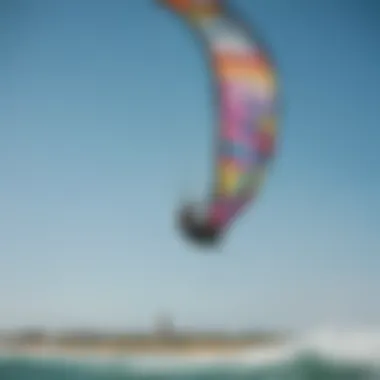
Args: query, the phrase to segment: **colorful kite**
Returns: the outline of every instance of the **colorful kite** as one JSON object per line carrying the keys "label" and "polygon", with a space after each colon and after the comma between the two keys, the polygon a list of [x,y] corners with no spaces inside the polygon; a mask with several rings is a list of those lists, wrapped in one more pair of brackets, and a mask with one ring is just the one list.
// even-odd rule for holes
{"label": "colorful kite", "polygon": [[185,236],[196,242],[213,246],[220,241],[234,220],[256,197],[265,177],[268,167],[274,157],[276,134],[276,82],[273,67],[257,40],[228,9],[221,0],[162,0],[158,1],[179,14],[189,22],[202,38],[209,56],[215,81],[219,112],[217,125],[218,133],[216,165],[213,186],[201,216],[197,212],[195,205],[187,204],[180,209],[179,224]]}

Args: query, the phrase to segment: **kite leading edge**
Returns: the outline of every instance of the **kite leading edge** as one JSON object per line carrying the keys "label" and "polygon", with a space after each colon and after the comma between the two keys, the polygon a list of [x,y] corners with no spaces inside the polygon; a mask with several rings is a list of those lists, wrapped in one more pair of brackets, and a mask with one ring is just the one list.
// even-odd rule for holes
{"label": "kite leading edge", "polygon": [[195,207],[190,204],[183,205],[179,213],[178,223],[185,236],[195,242],[205,245],[214,246],[219,243],[236,217],[255,199],[262,184],[268,167],[274,157],[276,137],[276,83],[273,66],[269,61],[264,49],[258,42],[253,33],[249,32],[236,17],[232,15],[221,0],[159,0],[159,2],[179,14],[191,24],[202,38],[211,62],[211,72],[215,81],[218,103],[218,135],[215,171],[213,185],[201,218],[197,215]]}

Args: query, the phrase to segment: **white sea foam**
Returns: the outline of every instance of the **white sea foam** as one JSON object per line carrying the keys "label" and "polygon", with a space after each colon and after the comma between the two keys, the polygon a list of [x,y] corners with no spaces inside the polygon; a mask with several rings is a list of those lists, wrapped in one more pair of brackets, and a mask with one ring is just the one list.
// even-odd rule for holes
{"label": "white sea foam", "polygon": [[258,352],[254,350],[241,354],[238,360],[242,360],[246,363],[257,364],[273,364],[292,360],[302,355],[307,354],[315,355],[323,359],[344,362],[380,365],[380,329],[363,329],[359,330],[347,329],[319,329],[299,337],[280,347]]}
{"label": "white sea foam", "polygon": [[303,350],[310,350],[324,357],[339,360],[361,362],[370,362],[380,364],[380,328],[375,329],[363,329],[359,330],[349,329],[328,329],[316,331],[310,334],[300,343]]}

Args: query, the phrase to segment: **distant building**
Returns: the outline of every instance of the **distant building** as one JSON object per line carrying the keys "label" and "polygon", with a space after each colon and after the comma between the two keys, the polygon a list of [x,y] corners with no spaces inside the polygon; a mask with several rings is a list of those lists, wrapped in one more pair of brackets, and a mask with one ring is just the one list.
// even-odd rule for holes
{"label": "distant building", "polygon": [[10,340],[13,342],[17,344],[40,344],[45,343],[48,338],[48,336],[47,332],[42,329],[34,328],[25,328],[25,329],[18,331],[15,332],[9,336]]}
{"label": "distant building", "polygon": [[159,315],[156,319],[154,328],[155,334],[161,337],[169,337],[175,334],[175,330],[174,324],[172,318],[168,315]]}

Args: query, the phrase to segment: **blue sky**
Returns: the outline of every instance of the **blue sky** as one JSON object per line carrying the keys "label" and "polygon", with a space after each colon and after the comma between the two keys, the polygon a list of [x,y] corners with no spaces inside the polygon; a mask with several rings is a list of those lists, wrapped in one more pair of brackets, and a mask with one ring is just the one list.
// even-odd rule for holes
{"label": "blue sky", "polygon": [[151,1],[41,0],[30,2],[20,0],[4,10],[0,20],[2,53],[0,64],[0,297],[1,303],[0,326],[43,325],[55,328],[78,326],[117,328],[143,328],[150,326],[156,313],[169,312],[180,327],[266,328],[277,327],[303,328],[326,324],[367,324],[380,322],[380,196],[380,135],[379,122],[380,54],[378,48],[380,29],[380,4],[376,1],[235,0],[234,5],[263,34],[278,62],[284,112],[281,124],[281,149],[258,202],[239,221],[220,255],[205,256],[181,240],[173,226],[173,215],[182,195],[202,195],[209,177],[213,112],[207,67],[196,40],[183,23]]}

